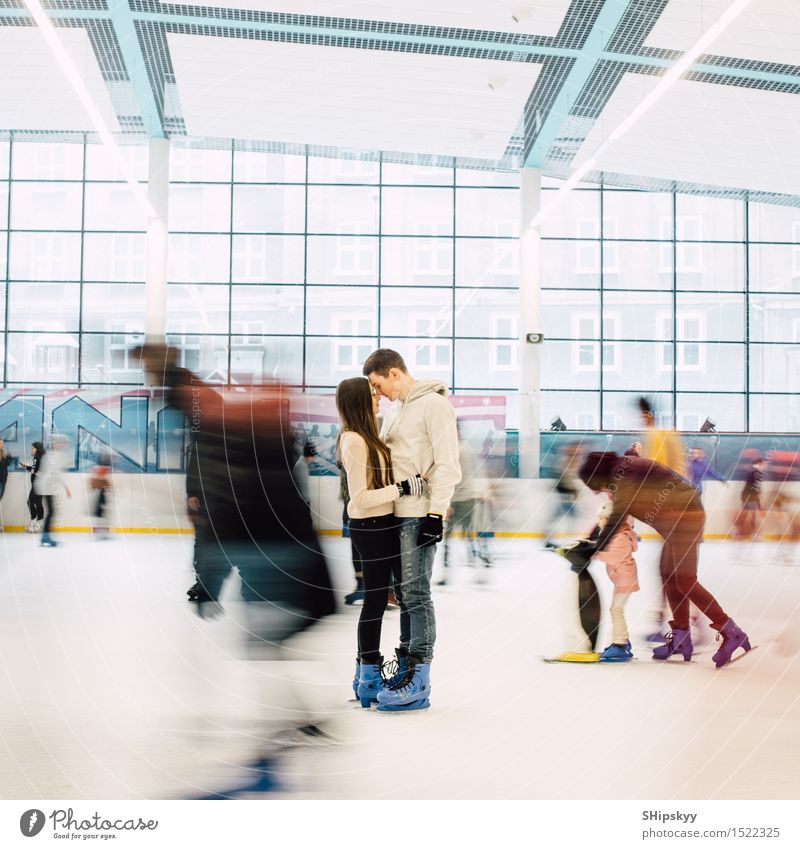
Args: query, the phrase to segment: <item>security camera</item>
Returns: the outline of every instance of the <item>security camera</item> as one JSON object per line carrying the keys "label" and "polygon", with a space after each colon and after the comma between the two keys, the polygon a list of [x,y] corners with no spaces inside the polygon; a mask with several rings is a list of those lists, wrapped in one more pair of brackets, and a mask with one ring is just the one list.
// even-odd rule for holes
{"label": "security camera", "polygon": [[526,342],[532,344],[541,344],[544,340],[544,334],[539,332],[532,333],[526,333]]}

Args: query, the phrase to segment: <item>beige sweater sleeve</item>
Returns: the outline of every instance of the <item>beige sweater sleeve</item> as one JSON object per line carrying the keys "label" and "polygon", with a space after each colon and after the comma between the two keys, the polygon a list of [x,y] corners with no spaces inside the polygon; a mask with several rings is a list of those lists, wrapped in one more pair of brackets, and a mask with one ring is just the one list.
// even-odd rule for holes
{"label": "beige sweater sleeve", "polygon": [[367,466],[368,458],[366,442],[358,435],[348,431],[342,436],[341,443],[342,463],[346,472],[349,493],[351,502],[360,510],[369,510],[384,504],[392,504],[399,496],[398,487],[394,484],[378,489],[368,489],[367,482]]}
{"label": "beige sweater sleeve", "polygon": [[425,422],[433,452],[433,465],[425,475],[429,489],[429,512],[446,515],[456,486],[460,481],[462,476],[459,458],[459,447],[455,414],[450,403],[437,395],[433,402],[427,406],[425,417]]}

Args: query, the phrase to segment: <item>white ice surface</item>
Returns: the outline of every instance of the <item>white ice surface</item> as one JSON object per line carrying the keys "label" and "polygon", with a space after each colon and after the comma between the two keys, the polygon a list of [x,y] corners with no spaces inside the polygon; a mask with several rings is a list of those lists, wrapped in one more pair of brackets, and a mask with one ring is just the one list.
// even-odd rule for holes
{"label": "white ice surface", "polygon": [[[785,547],[759,542],[743,553],[732,543],[705,543],[700,577],[761,648],[740,663],[716,672],[708,645],[692,664],[655,665],[642,640],[656,596],[656,543],[644,542],[638,559],[643,590],[632,598],[628,610],[637,662],[625,665],[547,665],[540,659],[565,647],[569,573],[559,557],[541,551],[537,540],[497,540],[489,585],[475,584],[476,571],[463,565],[453,570],[454,584],[435,592],[439,636],[432,671],[432,709],[421,714],[387,715],[357,709],[350,702],[358,608],[346,608],[297,640],[291,655],[299,661],[278,665],[278,677],[291,673],[310,681],[303,694],[341,742],[336,748],[297,749],[279,760],[280,798],[662,798],[798,798],[800,749],[800,563],[784,564]],[[256,675],[276,667],[257,667],[243,657],[240,638],[241,606],[227,599],[228,619],[210,623],[197,620],[183,594],[191,581],[189,537],[121,536],[107,543],[65,533],[59,549],[42,549],[31,535],[5,534],[0,545],[0,798],[186,798],[236,787],[261,744],[250,732],[273,714],[257,700],[277,701],[282,682]],[[340,595],[352,585],[348,542],[327,538],[324,543]],[[397,636],[398,612],[389,612],[384,629],[384,652],[389,654]],[[599,571],[605,605],[610,584]]]}

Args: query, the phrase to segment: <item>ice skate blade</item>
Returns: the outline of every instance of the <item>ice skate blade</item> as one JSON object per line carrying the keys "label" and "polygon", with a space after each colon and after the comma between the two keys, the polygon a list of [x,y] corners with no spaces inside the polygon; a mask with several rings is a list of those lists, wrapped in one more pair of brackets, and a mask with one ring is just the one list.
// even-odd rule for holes
{"label": "ice skate blade", "polygon": [[723,669],[741,660],[759,648],[760,646],[756,645],[751,647],[750,651],[745,651],[736,657],[731,659],[727,663],[722,666],[715,668]]}
{"label": "ice skate blade", "polygon": [[698,663],[695,659],[685,660],[681,654],[675,654],[665,660],[661,660],[655,657],[651,658],[652,662],[662,665],[671,665],[680,666],[694,664]]}
{"label": "ice skate blade", "polygon": [[430,703],[428,698],[406,704],[398,705],[384,705],[378,704],[377,711],[383,713],[401,712],[405,711],[426,710],[430,708]]}
{"label": "ice skate blade", "polygon": [[542,658],[545,663],[572,663],[595,664],[600,662],[600,653],[594,652],[568,652],[552,658]]}

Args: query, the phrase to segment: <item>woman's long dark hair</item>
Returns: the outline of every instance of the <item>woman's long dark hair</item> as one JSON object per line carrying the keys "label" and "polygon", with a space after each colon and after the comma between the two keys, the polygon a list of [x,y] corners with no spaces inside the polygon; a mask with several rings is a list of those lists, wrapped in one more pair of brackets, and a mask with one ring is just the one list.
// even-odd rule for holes
{"label": "woman's long dark hair", "polygon": [[46,452],[43,443],[37,441],[30,443],[35,450],[35,457],[39,457],[43,456]]}
{"label": "woman's long dark hair", "polygon": [[356,377],[339,382],[335,398],[337,410],[341,419],[343,428],[337,441],[337,456],[341,455],[339,445],[343,433],[348,431],[356,433],[364,439],[367,447],[367,484],[370,489],[379,489],[394,482],[391,464],[391,455],[389,449],[382,441],[379,436],[376,419],[373,409],[370,385],[365,377]]}

